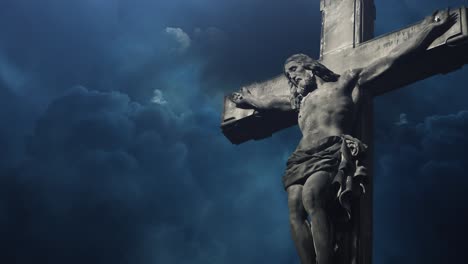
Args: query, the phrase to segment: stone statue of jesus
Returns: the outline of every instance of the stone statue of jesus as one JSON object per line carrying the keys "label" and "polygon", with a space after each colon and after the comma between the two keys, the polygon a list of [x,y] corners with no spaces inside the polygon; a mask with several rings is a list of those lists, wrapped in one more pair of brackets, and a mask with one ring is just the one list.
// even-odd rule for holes
{"label": "stone statue of jesus", "polygon": [[349,70],[340,74],[335,73],[317,61],[303,54],[294,55],[287,59],[284,65],[284,72],[290,84],[290,96],[261,95],[257,97],[244,88],[240,92],[232,94],[230,98],[238,107],[254,109],[261,111],[267,110],[298,111],[298,123],[303,136],[297,148],[288,160],[286,172],[283,178],[284,186],[287,192],[291,231],[296,248],[303,264],[330,264],[335,251],[339,249],[339,242],[334,233],[350,219],[351,211],[350,201],[364,192],[366,170],[362,163],[366,148],[364,144],[354,137],[362,94],[368,83],[393,68],[405,63],[405,59],[425,50],[438,37],[450,28],[457,19],[456,15],[449,15],[448,11],[438,11],[424,20],[424,29],[411,41],[405,42],[390,52],[388,56],[370,63],[368,67]]}

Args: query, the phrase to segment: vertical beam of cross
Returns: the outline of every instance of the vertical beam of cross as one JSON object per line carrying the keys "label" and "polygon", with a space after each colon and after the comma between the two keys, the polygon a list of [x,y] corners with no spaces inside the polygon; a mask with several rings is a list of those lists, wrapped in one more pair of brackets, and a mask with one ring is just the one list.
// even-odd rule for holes
{"label": "vertical beam of cross", "polygon": [[347,49],[356,47],[356,45],[372,38],[374,34],[375,6],[373,0],[321,0],[320,9],[322,17],[322,24],[321,45],[320,56],[322,61],[325,60],[328,54],[332,54]]}
{"label": "vertical beam of cross", "polygon": [[[373,0],[321,0],[320,8],[322,16],[322,22],[320,60],[325,65],[335,71],[341,72],[342,62],[343,58],[342,54],[350,53],[357,45],[373,38],[374,34],[374,24],[376,12],[375,6]],[[353,204],[353,224],[352,231],[348,236],[353,245],[338,261],[343,262],[349,261],[354,263],[365,264],[371,264],[372,260],[372,231],[373,227],[372,214],[373,181],[372,164],[371,159],[367,158],[367,166],[370,171],[368,185],[365,196],[364,196]],[[356,133],[358,137],[369,145],[368,157],[372,156],[372,147],[373,137],[372,133],[373,105],[372,94],[365,94],[360,115]]]}

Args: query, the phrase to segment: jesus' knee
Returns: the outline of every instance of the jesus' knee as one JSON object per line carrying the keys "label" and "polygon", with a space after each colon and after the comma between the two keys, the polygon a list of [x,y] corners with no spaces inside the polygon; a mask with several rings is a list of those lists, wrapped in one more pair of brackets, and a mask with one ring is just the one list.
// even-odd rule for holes
{"label": "jesus' knee", "polygon": [[306,211],[310,215],[312,215],[318,210],[324,209],[326,206],[328,190],[330,180],[328,172],[319,171],[315,173],[309,177],[304,185],[302,193],[302,199],[303,205]]}

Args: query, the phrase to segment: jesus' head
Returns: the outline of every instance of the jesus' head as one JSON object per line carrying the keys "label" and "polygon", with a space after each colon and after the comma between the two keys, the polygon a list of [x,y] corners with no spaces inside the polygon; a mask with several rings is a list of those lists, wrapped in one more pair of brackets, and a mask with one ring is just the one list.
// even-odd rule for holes
{"label": "jesus' head", "polygon": [[326,82],[333,82],[337,81],[339,76],[327,68],[319,62],[304,54],[294,54],[285,61],[284,68],[284,73],[290,83],[293,108],[297,109],[303,96],[317,88],[317,77]]}
{"label": "jesus' head", "polygon": [[315,79],[316,76],[320,78],[326,82],[333,82],[337,80],[339,76],[327,68],[319,62],[304,54],[295,54],[290,57],[285,61],[284,68],[284,72],[286,76],[294,85],[299,86],[304,86],[308,85],[311,80]]}

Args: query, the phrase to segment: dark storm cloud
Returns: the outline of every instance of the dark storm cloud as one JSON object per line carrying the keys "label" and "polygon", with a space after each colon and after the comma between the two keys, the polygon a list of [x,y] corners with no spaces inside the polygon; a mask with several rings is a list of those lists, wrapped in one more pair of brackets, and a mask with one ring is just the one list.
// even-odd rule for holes
{"label": "dark storm cloud", "polygon": [[[97,92],[78,87],[52,102],[37,123],[34,133],[28,142],[27,157],[16,169],[4,170],[1,187],[2,245],[9,254],[3,256],[4,261],[19,263],[130,263],[237,263],[241,261],[259,262],[267,251],[271,259],[290,259],[287,228],[278,229],[277,226],[288,226],[284,214],[278,215],[276,211],[286,211],[279,176],[284,160],[280,157],[271,156],[267,147],[257,149],[250,145],[242,149],[251,156],[250,163],[231,158],[231,145],[213,128],[199,127],[197,119],[219,119],[211,114],[177,115],[166,105],[155,104],[146,106],[133,102],[124,94],[117,92]],[[276,158],[274,168],[268,163]],[[255,244],[256,250],[249,249]],[[243,255],[246,251],[253,254]]]}
{"label": "dark storm cloud", "polygon": [[[59,94],[69,87],[75,85],[83,85],[106,91],[110,86],[127,93],[133,98],[140,100],[149,94],[147,87],[161,81],[157,76],[172,67],[195,60],[203,63],[203,90],[212,92],[227,91],[246,81],[269,78],[271,71],[280,73],[283,60],[293,52],[318,51],[319,21],[318,3],[307,1],[298,1],[292,6],[282,1],[238,1],[230,3],[207,1],[119,1],[115,0],[95,1],[64,1],[50,0],[38,2],[8,0],[3,2],[0,11],[1,47],[5,55],[20,69],[33,77],[27,90],[29,94],[45,101]],[[184,56],[167,52],[176,44],[168,40],[166,32],[168,28],[179,30],[195,41]],[[32,88],[38,85],[44,88],[39,90]],[[291,13],[298,15],[295,19],[291,19]]]}
{"label": "dark storm cloud", "polygon": [[376,238],[386,237],[385,240],[376,239],[376,250],[382,254],[375,257],[379,260],[387,258],[382,256],[398,256],[402,257],[401,263],[436,263],[464,259],[461,247],[462,242],[468,233],[465,224],[468,219],[466,188],[468,183],[465,166],[468,162],[468,156],[466,152],[468,145],[468,140],[465,135],[468,130],[468,111],[463,111],[456,114],[428,117],[422,123],[396,126],[386,142],[377,142],[376,150],[379,155],[376,161],[377,170],[375,192]]}

